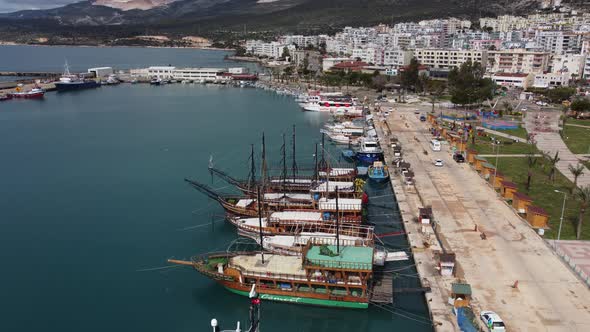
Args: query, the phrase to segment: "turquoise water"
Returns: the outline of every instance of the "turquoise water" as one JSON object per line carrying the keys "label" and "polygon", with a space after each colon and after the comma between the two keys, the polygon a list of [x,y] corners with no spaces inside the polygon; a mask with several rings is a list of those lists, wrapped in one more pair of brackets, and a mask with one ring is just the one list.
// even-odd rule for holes
{"label": "turquoise water", "polygon": [[[166,266],[166,259],[173,257],[183,259],[195,254],[225,249],[236,236],[234,229],[220,218],[223,210],[183,182],[183,177],[190,177],[226,190],[228,185],[218,180],[213,181],[206,168],[211,154],[217,166],[233,174],[245,176],[250,145],[255,143],[258,154],[261,131],[266,133],[269,157],[278,162],[282,134],[286,132],[289,143],[292,124],[297,126],[299,166],[311,165],[315,143],[319,138],[319,130],[326,119],[324,115],[301,112],[292,99],[261,90],[180,84],[157,87],[146,85],[122,85],[64,94],[48,93],[44,101],[16,100],[0,103],[0,248],[2,293],[0,331],[208,331],[210,318],[216,317],[226,329],[239,320],[245,325],[248,313],[248,299],[232,294],[189,268],[146,270]],[[407,294],[396,298],[396,314],[374,307],[364,311],[343,310],[264,302],[262,331],[431,331],[430,326],[413,319],[425,319],[425,306],[421,295]],[[367,188],[379,198],[372,199],[369,213],[379,232],[400,230],[399,217],[387,187]],[[416,281],[411,261],[388,265],[387,269],[399,270],[412,282]],[[385,238],[392,247],[407,248],[404,237]]]}
{"label": "turquoise water", "polygon": [[[200,50],[180,48],[166,49],[158,48],[117,47],[113,48],[99,47],[36,46],[13,45],[0,46],[0,71],[35,72],[62,72],[65,61],[67,60],[72,71],[79,72],[86,72],[88,68],[108,66],[112,67],[116,70],[136,68],[144,68],[150,66],[162,66],[171,65],[179,67],[227,67],[239,65],[235,62],[226,61],[222,58],[232,52],[212,50]],[[246,66],[254,69],[254,65],[250,63],[242,63],[238,66]]]}

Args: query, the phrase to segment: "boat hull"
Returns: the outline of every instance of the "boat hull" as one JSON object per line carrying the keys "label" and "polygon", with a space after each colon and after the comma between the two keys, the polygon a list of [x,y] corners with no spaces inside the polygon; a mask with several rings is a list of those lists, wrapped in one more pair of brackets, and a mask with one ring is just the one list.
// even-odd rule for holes
{"label": "boat hull", "polygon": [[17,99],[40,99],[44,98],[44,92],[40,92],[36,93],[15,93],[11,94],[11,97]]}
{"label": "boat hull", "polygon": [[367,153],[369,152],[357,152],[356,155],[357,160],[363,163],[369,163],[371,164],[376,161],[382,161],[383,159],[383,153],[375,152]]}
{"label": "boat hull", "polygon": [[[261,288],[256,288],[257,291],[261,300],[267,300],[286,303],[300,304],[309,305],[329,307],[347,308],[356,309],[368,309],[368,302],[357,302],[319,298],[306,297],[302,296],[295,296],[279,294],[273,294],[281,291],[268,290]],[[233,293],[244,296],[249,296],[249,291],[246,286],[246,290],[237,289],[232,285],[226,282],[219,282],[228,290]]]}
{"label": "boat hull", "polygon": [[56,90],[59,92],[70,91],[84,90],[87,89],[97,88],[101,86],[98,82],[94,81],[84,81],[86,82],[66,83],[61,83],[59,82],[55,83]]}

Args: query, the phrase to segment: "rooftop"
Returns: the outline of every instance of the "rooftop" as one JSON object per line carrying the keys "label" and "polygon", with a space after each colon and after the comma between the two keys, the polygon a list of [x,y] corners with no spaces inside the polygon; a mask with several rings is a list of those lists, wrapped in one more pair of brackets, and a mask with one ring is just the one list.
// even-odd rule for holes
{"label": "rooftop", "polygon": [[549,216],[549,214],[542,208],[537,206],[529,205],[527,208],[527,213],[529,212],[540,215],[545,216]]}
{"label": "rooftop", "polygon": [[326,248],[333,253],[336,254],[337,250],[336,246],[332,245],[326,246],[312,246],[308,251],[306,255],[307,261],[312,264],[330,268],[341,268],[359,270],[371,270],[373,262],[373,253],[374,249],[370,247],[344,246],[341,246],[338,255],[334,256],[322,254],[322,248]]}
{"label": "rooftop", "polygon": [[453,283],[452,286],[452,292],[453,294],[466,295],[471,295],[472,293],[471,287],[469,284],[459,283]]}

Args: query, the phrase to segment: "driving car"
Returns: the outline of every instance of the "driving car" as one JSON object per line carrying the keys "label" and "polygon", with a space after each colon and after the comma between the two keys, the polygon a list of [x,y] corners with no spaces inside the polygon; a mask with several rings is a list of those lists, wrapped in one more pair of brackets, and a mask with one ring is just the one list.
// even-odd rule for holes
{"label": "driving car", "polygon": [[443,162],[442,159],[437,159],[435,160],[434,161],[434,166],[441,167],[443,166]]}
{"label": "driving car", "polygon": [[456,153],[453,155],[453,159],[458,163],[462,163],[466,161],[465,160],[464,156],[460,153]]}
{"label": "driving car", "polygon": [[491,311],[481,311],[480,316],[481,320],[485,323],[489,330],[490,331],[506,331],[505,326],[501,318],[495,312]]}

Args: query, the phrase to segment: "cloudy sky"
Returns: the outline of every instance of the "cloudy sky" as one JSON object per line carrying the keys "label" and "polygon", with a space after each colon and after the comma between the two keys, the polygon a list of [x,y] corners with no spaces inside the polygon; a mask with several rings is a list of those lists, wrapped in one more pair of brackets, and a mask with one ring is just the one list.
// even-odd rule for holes
{"label": "cloudy sky", "polygon": [[0,12],[10,12],[27,9],[41,9],[57,7],[70,3],[81,1],[82,0],[0,0]]}

